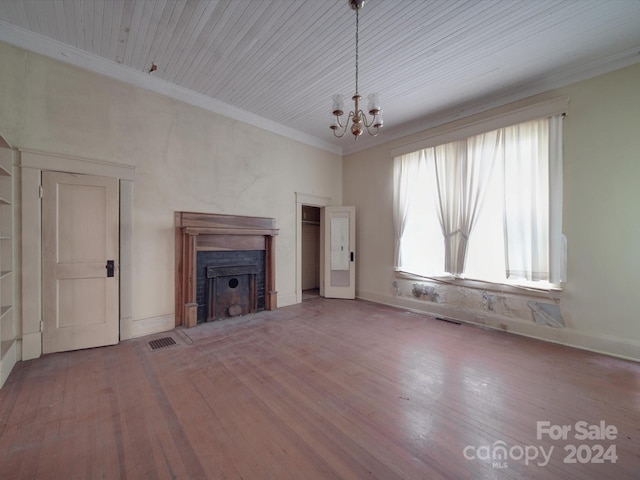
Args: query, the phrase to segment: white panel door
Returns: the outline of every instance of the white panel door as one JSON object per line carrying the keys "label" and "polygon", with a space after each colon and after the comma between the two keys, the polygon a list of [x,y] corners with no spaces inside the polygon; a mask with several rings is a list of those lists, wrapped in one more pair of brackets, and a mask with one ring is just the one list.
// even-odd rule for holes
{"label": "white panel door", "polygon": [[324,207],[321,224],[321,235],[323,240],[322,251],[323,249],[322,264],[323,274],[321,280],[321,295],[328,298],[334,298],[355,299],[355,271],[356,265],[355,254],[355,207],[346,206],[338,207]]}
{"label": "white panel door", "polygon": [[119,341],[118,252],[119,231],[118,180],[114,178],[53,172],[43,172],[42,228],[43,244],[43,353],[73,350],[115,344]]}

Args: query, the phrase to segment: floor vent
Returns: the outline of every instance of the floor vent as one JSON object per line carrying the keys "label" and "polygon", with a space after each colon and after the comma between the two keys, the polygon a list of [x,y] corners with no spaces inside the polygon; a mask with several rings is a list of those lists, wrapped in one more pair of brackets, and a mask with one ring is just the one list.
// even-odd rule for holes
{"label": "floor vent", "polygon": [[171,337],[164,337],[159,339],[153,340],[148,342],[151,349],[152,350],[156,350],[169,347],[177,344],[173,338]]}

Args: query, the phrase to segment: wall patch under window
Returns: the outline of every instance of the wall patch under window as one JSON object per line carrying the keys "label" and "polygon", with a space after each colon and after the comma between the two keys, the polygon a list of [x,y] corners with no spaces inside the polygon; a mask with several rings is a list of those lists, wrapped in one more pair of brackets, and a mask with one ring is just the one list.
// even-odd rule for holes
{"label": "wall patch under window", "polygon": [[557,328],[564,328],[566,325],[560,311],[559,305],[549,304],[533,301],[529,301],[528,306],[532,309],[534,320],[537,325],[545,326],[549,326]]}
{"label": "wall patch under window", "polygon": [[436,290],[436,287],[415,283],[413,285],[412,294],[415,298],[422,299],[428,298],[429,301],[437,303],[439,299],[439,295]]}

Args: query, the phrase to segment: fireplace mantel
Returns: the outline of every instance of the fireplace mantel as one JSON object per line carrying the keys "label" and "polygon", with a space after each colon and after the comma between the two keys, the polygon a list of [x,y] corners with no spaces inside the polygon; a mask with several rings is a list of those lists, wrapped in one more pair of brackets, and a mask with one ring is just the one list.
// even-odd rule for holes
{"label": "fireplace mantel", "polygon": [[275,289],[275,236],[279,233],[275,226],[275,219],[271,218],[185,212],[175,212],[175,260],[176,264],[175,313],[176,326],[184,325],[193,326],[192,322],[188,320],[189,312],[193,311],[196,299],[196,257],[198,251],[265,250],[265,310],[273,310],[277,308],[277,293]]}

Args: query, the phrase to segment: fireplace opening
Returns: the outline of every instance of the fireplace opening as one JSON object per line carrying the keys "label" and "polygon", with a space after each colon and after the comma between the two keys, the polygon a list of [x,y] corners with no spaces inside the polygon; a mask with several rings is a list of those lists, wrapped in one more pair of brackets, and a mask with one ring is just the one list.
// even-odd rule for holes
{"label": "fireplace opening", "polygon": [[198,307],[197,322],[200,323],[241,316],[265,309],[265,278],[264,251],[202,251],[197,253],[197,271],[196,300]]}

